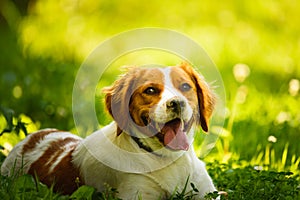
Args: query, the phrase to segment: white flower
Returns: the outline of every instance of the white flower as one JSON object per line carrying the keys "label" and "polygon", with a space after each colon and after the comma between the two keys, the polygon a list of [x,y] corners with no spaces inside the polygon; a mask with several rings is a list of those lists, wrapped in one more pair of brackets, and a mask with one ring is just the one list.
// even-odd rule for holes
{"label": "white flower", "polygon": [[271,135],[268,137],[268,141],[274,143],[278,142],[277,141],[277,138],[275,136]]}
{"label": "white flower", "polygon": [[235,65],[234,65],[233,69],[233,73],[236,80],[241,83],[245,81],[245,80],[250,74],[250,69],[248,65],[247,64],[239,63]]}
{"label": "white flower", "polygon": [[261,166],[254,166],[254,169],[258,171],[262,171],[263,169],[263,167]]}
{"label": "white flower", "polygon": [[282,111],[277,115],[276,120],[276,122],[279,124],[281,124],[287,121],[290,121],[291,117],[290,113]]}
{"label": "white flower", "polygon": [[292,96],[296,96],[298,93],[300,89],[300,83],[298,79],[291,79],[289,83],[289,92]]}

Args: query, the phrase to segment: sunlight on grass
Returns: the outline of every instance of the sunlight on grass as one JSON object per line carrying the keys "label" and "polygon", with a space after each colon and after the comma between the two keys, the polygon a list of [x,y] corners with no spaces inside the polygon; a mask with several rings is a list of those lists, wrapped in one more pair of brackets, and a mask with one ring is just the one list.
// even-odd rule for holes
{"label": "sunlight on grass", "polygon": [[[4,149],[0,149],[0,153],[3,153],[6,157],[8,154],[16,144],[26,137],[26,133],[32,133],[33,132],[39,129],[41,123],[37,122],[33,122],[32,119],[24,114],[19,115],[18,118],[13,117],[12,120],[11,125],[8,125],[7,121],[4,116],[0,114],[0,125],[1,131],[5,130],[6,128],[10,128],[12,129],[7,129],[7,133],[3,132],[1,135],[0,146],[4,147]],[[20,122],[25,124],[27,132],[25,133],[18,125]]]}
{"label": "sunlight on grass", "polygon": [[[225,123],[224,127],[212,126],[210,132],[215,137],[219,137],[217,142],[208,144],[209,154],[203,158],[210,162],[217,160],[228,164],[233,168],[225,172],[215,171],[228,178],[237,178],[230,175],[245,175],[251,180],[258,178],[265,178],[265,174],[257,174],[250,169],[246,173],[233,170],[250,164],[260,170],[290,171],[299,175],[300,153],[299,139],[300,123],[299,103],[300,99],[300,35],[300,4],[297,0],[281,1],[236,1],[232,0],[226,1],[179,1],[173,2],[154,0],[150,2],[127,0],[121,2],[113,0],[91,1],[93,0],[79,1],[62,0],[58,2],[53,0],[21,1],[6,0],[0,3],[0,14],[2,18],[0,22],[0,78],[1,108],[11,108],[16,112],[12,116],[1,109],[0,118],[0,132],[7,130],[0,137],[1,156],[7,154],[26,134],[22,128],[26,127],[28,133],[41,128],[52,127],[75,132],[72,108],[72,89],[77,71],[85,58],[102,42],[121,32],[144,27],[161,27],[181,32],[202,46],[218,67],[226,88],[226,104]],[[167,52],[158,50],[140,50],[126,54],[114,60],[99,81],[95,97],[100,128],[112,120],[104,110],[102,88],[109,85],[123,72],[121,65],[141,65],[155,63],[165,65],[173,65],[181,62],[182,58]],[[205,136],[200,130],[195,137],[195,149],[198,156],[205,155],[201,146]],[[270,174],[274,179],[280,179],[281,175]],[[246,179],[241,181],[245,185],[249,184]],[[11,117],[11,121],[4,118]],[[261,186],[259,180],[257,186]]]}

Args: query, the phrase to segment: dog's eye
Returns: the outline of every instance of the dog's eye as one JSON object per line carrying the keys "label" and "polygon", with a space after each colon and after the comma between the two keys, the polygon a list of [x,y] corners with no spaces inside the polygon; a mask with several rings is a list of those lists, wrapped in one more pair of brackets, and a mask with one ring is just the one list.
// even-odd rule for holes
{"label": "dog's eye", "polygon": [[158,90],[156,88],[152,87],[149,87],[145,89],[144,92],[144,93],[149,95],[153,95],[158,93]]}
{"label": "dog's eye", "polygon": [[183,83],[182,85],[181,83],[180,90],[184,92],[188,91],[192,88],[190,84],[186,83]]}

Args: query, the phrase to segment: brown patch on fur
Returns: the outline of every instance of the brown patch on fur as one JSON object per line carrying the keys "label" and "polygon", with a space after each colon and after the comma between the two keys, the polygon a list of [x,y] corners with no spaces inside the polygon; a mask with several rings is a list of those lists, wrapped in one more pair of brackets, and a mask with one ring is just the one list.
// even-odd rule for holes
{"label": "brown patch on fur", "polygon": [[214,107],[216,99],[209,86],[204,80],[204,78],[199,75],[188,63],[182,63],[182,64],[177,67],[179,67],[183,70],[184,70],[186,74],[188,74],[190,78],[193,82],[196,89],[198,101],[198,105],[200,116],[198,117],[198,121],[201,125],[202,129],[207,132],[208,130],[208,125],[210,116],[211,117]]}
{"label": "brown patch on fur", "polygon": [[[175,66],[171,68],[171,70],[170,74],[172,82],[175,88],[181,92],[186,98],[188,100],[189,104],[192,108],[194,113],[194,118],[197,119],[199,118],[198,105],[197,89],[196,85],[191,78],[190,75],[185,72],[182,68]],[[185,91],[181,89],[183,84],[187,84],[186,83],[192,87],[190,88],[192,89]]]}
{"label": "brown patch on fur", "polygon": [[[106,105],[107,109],[118,125],[118,129],[117,134],[121,134],[123,130],[127,131],[126,130],[128,126],[132,119],[136,125],[144,126],[141,116],[146,115],[149,111],[160,99],[160,95],[164,88],[164,82],[163,73],[159,69],[139,68],[131,68],[129,71],[113,84],[113,86],[105,88],[102,92],[106,93],[105,100]],[[149,87],[154,87],[158,92],[154,95],[147,95],[144,91]]]}
{"label": "brown patch on fur", "polygon": [[[49,187],[54,184],[54,190],[60,192],[64,194],[70,194],[74,192],[78,187],[83,184],[82,179],[78,184],[77,180],[80,176],[79,169],[73,165],[72,160],[72,153],[77,146],[79,142],[77,139],[68,137],[70,138],[59,139],[50,143],[49,147],[40,158],[33,163],[30,167],[28,173],[33,175],[37,175],[40,181],[47,185]],[[68,150],[68,153],[62,158],[59,156]],[[52,167],[54,163],[56,166],[51,171],[51,165]],[[56,163],[58,159],[60,159],[58,163]],[[69,143],[74,143],[69,146]],[[66,148],[67,144],[68,145],[67,150]]]}
{"label": "brown patch on fur", "polygon": [[35,149],[36,145],[42,140],[43,140],[45,136],[51,133],[56,132],[60,132],[59,130],[53,129],[50,129],[46,130],[41,130],[37,132],[33,133],[30,136],[29,134],[29,138],[27,142],[27,143],[24,144],[22,150],[22,154],[24,154],[31,151]]}

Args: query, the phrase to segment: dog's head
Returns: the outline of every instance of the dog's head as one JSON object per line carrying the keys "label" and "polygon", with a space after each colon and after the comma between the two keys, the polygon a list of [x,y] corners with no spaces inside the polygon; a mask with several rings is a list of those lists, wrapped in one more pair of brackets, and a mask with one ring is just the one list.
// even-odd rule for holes
{"label": "dog's head", "polygon": [[124,132],[130,134],[141,147],[149,151],[165,146],[172,150],[187,150],[192,141],[188,138],[189,133],[193,126],[199,124],[204,131],[208,132],[208,122],[213,110],[215,99],[208,85],[204,80],[192,67],[185,63],[178,66],[163,68],[132,68],[110,87],[103,90],[106,94],[105,100],[107,109],[118,125],[118,135]]}

